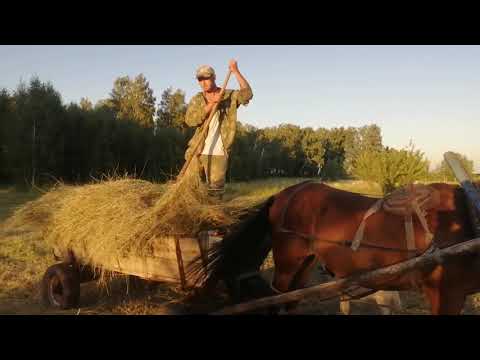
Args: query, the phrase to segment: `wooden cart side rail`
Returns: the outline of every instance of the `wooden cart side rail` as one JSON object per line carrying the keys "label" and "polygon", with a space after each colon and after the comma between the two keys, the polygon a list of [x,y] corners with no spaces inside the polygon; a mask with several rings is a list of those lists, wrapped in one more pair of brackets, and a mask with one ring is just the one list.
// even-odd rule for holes
{"label": "wooden cart side rail", "polygon": [[[186,266],[196,257],[202,252],[201,247],[208,247],[209,243],[217,241],[219,239],[202,239],[202,241],[196,238],[181,238],[170,237],[162,239],[154,248],[152,256],[140,257],[133,256],[113,258],[108,260],[92,258],[85,250],[77,249],[73,250],[73,255],[77,263],[86,265],[97,262],[102,264],[102,269],[127,275],[132,275],[149,280],[162,281],[180,283],[184,288],[190,285],[184,275],[184,266]],[[70,250],[55,248],[54,251],[55,256],[66,261],[69,256]]]}
{"label": "wooden cart side rail", "polygon": [[314,286],[270,297],[263,298],[239,304],[225,308],[217,312],[211,314],[216,315],[237,314],[260,308],[302,300],[307,297],[314,296],[320,301],[335,298],[347,292],[348,290],[358,288],[359,286],[369,288],[374,283],[378,281],[387,280],[393,277],[399,276],[413,270],[424,270],[462,256],[480,252],[480,238],[477,238],[467,241],[441,249],[436,249],[432,252],[395,264],[389,266],[340,279]]}

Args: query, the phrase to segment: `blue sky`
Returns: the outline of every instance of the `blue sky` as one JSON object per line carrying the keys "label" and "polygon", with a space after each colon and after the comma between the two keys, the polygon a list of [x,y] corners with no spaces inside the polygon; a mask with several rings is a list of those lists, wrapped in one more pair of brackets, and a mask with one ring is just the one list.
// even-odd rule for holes
{"label": "blue sky", "polygon": [[[376,123],[381,127],[384,145],[400,148],[412,141],[435,164],[440,161],[445,150],[461,152],[474,161],[475,168],[480,171],[480,56],[480,46],[223,46],[99,46],[0,46],[0,87],[14,90],[21,80],[27,81],[36,74],[43,81],[50,81],[62,95],[64,102],[79,102],[81,97],[87,97],[94,102],[107,97],[112,88],[114,80],[119,76],[144,74],[152,87],[159,103],[161,92],[170,86],[184,90],[188,99],[199,90],[194,77],[195,68],[202,64],[210,64],[216,69],[219,84],[223,82],[229,58],[237,58],[240,69],[254,89],[254,98],[249,106],[239,110],[239,120],[260,127],[272,126],[287,122],[301,126],[321,127],[360,126]],[[239,87],[232,77],[229,87]]]}

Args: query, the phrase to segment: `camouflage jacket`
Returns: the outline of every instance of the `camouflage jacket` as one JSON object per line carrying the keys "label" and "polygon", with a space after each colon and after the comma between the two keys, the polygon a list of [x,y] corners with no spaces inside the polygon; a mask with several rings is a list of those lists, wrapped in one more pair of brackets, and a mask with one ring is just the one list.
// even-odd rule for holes
{"label": "camouflage jacket", "polygon": [[[218,106],[217,111],[220,111],[219,118],[221,138],[227,155],[233,143],[236,131],[237,110],[240,105],[247,105],[253,96],[251,88],[247,88],[238,90],[226,90],[223,97]],[[207,118],[204,108],[207,104],[202,92],[198,92],[191,100],[188,106],[185,117],[185,121],[188,126],[193,127],[198,126],[193,137],[189,142],[187,151],[185,155],[186,159],[200,136],[201,130],[201,126]]]}

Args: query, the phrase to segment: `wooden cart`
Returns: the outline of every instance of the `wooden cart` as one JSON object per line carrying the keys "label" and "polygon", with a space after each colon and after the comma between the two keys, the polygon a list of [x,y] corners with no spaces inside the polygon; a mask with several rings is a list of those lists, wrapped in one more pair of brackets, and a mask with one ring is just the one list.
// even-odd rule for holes
{"label": "wooden cart", "polygon": [[[199,255],[206,256],[206,251],[213,242],[222,240],[218,237],[212,237],[206,231],[200,233],[198,237],[186,237],[174,236],[158,239],[154,244],[152,256],[146,257],[130,257],[118,258],[107,263],[101,262],[103,268],[109,271],[151,281],[179,283],[184,290],[192,285],[186,280],[185,271],[186,265]],[[60,262],[48,268],[43,278],[42,285],[42,298],[45,305],[65,309],[78,306],[80,295],[80,284],[95,279],[95,273],[89,265],[86,254],[81,251],[55,248],[54,255]]]}

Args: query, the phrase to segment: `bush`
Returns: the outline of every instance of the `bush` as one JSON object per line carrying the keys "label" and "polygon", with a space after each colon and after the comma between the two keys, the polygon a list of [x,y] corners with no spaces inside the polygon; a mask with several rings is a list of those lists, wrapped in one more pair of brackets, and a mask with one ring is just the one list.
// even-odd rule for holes
{"label": "bush", "polygon": [[428,161],[424,158],[424,154],[418,150],[415,150],[412,144],[408,148],[400,150],[389,148],[384,149],[380,151],[374,151],[368,150],[361,153],[356,162],[354,170],[354,175],[363,180],[373,181],[379,184],[384,194],[387,194],[398,188],[414,182],[418,180],[425,179],[428,173]]}

